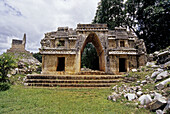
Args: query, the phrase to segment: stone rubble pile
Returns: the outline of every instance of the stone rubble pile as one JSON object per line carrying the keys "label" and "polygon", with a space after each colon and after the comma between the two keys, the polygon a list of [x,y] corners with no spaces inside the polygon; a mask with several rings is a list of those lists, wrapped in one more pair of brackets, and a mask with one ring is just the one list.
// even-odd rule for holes
{"label": "stone rubble pile", "polygon": [[165,68],[170,69],[170,45],[169,47],[163,50],[154,52],[154,53],[149,55],[148,60],[149,62],[154,61],[156,61],[156,65],[155,66],[161,65],[160,66]]}
{"label": "stone rubble pile", "polygon": [[41,71],[41,63],[36,59],[32,56],[30,56],[26,58],[22,58],[21,60],[21,57],[18,61],[18,67],[14,69],[12,69],[10,73],[11,75],[22,74],[30,74],[37,71]]}
{"label": "stone rubble pile", "polygon": [[[157,114],[161,114],[170,113],[170,74],[169,67],[170,69],[169,51],[166,50],[165,52],[160,52],[162,53],[156,52],[154,53],[156,57],[157,57],[156,62],[148,62],[146,65],[145,70],[147,70],[147,68],[152,71],[152,74],[150,75],[146,75],[144,80],[138,80],[137,78],[131,77],[125,77],[125,82],[135,82],[134,85],[136,86],[128,86],[128,84],[123,84],[120,86],[117,85],[112,88],[113,92],[112,94],[108,96],[108,100],[111,100],[115,102],[123,97],[127,99],[129,101],[134,101],[138,108],[146,108],[152,111],[156,111]],[[145,86],[146,88],[147,84],[151,84],[155,85],[155,89],[154,87],[152,91],[149,91],[150,88],[147,89],[143,87]],[[141,69],[132,69],[132,72],[141,72]],[[164,62],[162,59],[163,57],[165,60]]]}

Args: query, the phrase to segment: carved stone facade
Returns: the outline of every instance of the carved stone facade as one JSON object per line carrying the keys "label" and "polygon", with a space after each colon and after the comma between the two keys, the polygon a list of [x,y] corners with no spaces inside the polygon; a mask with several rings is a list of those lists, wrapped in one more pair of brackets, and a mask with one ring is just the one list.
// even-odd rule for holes
{"label": "carved stone facade", "polygon": [[6,53],[10,52],[14,52],[13,53],[15,52],[24,53],[30,53],[30,52],[25,50],[26,40],[26,34],[25,35],[24,33],[23,40],[12,39],[12,45],[10,49],[6,51],[8,52]]}
{"label": "carved stone facade", "polygon": [[87,43],[91,42],[95,47],[98,55],[99,57],[99,70],[109,74],[121,74],[130,70],[130,69],[145,65],[146,61],[146,50],[145,46],[144,41],[139,39],[134,35],[130,32],[126,31],[126,29],[122,28],[115,28],[115,30],[108,30],[108,28],[106,24],[78,24],[76,29],[74,30],[70,28],[66,27],[59,27],[57,31],[53,32],[46,33],[44,38],[41,41],[41,45],[40,52],[42,55],[42,73],[45,74],[76,74],[80,72],[81,72],[81,55]]}

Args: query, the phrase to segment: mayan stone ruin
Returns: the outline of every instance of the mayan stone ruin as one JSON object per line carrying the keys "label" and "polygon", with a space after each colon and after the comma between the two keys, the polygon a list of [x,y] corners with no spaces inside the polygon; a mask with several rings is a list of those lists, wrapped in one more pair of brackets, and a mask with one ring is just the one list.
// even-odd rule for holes
{"label": "mayan stone ruin", "polygon": [[104,72],[107,74],[114,74],[112,75],[122,74],[129,71],[134,68],[138,68],[140,66],[144,66],[146,63],[146,50],[144,42],[142,39],[138,39],[133,33],[128,31],[124,28],[117,27],[115,30],[108,30],[108,28],[106,24],[78,24],[76,29],[74,29],[66,27],[59,27],[57,31],[46,33],[44,38],[41,41],[41,48],[39,49],[41,54],[42,54],[42,74],[69,75],[77,74],[81,72],[81,55],[87,43],[91,42],[94,46],[97,52],[99,59],[99,71]]}
{"label": "mayan stone ruin", "polygon": [[25,53],[30,54],[30,52],[26,50],[25,51],[26,39],[26,34],[24,34],[23,39],[23,40],[12,39],[12,44],[11,48],[7,50],[7,53],[11,52],[14,53],[18,52],[19,53]]}

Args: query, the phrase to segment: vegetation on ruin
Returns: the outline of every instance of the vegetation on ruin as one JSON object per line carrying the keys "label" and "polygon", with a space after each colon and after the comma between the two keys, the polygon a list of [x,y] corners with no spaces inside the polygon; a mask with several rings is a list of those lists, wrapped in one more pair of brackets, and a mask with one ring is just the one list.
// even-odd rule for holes
{"label": "vegetation on ruin", "polygon": [[27,53],[21,52],[16,52],[18,53],[12,52],[7,52],[9,53],[4,53],[10,56],[14,59],[15,59],[16,63],[17,62],[21,59],[28,59],[32,57],[32,55]]}
{"label": "vegetation on ruin", "polygon": [[169,0],[127,0],[125,3],[124,0],[101,0],[98,6],[95,17],[93,21],[93,23],[107,23],[109,29],[114,29],[115,27],[119,27],[119,26],[128,28],[135,32],[137,36],[141,39],[144,39],[147,49],[147,53],[151,53],[157,50],[163,49],[169,46],[170,32],[169,26],[170,24],[169,18],[170,16],[170,4]]}

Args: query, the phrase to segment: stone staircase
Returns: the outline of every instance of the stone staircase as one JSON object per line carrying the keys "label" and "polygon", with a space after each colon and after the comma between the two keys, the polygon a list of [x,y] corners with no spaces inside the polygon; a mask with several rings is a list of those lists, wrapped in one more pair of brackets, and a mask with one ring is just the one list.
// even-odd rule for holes
{"label": "stone staircase", "polygon": [[78,72],[77,75],[109,75],[103,71],[80,71],[82,72]]}
{"label": "stone staircase", "polygon": [[27,77],[25,81],[25,85],[29,86],[40,87],[109,87],[115,83],[118,82],[123,81],[124,77],[117,75],[57,75],[59,76],[53,75],[35,74],[30,74],[32,75],[27,75]]}

